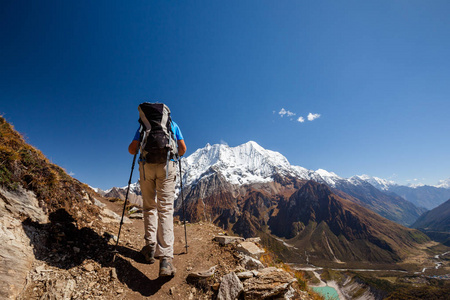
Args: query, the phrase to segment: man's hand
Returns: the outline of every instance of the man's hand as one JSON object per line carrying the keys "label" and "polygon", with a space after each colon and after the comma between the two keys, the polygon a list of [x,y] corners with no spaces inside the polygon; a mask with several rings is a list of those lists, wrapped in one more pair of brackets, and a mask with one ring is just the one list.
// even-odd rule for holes
{"label": "man's hand", "polygon": [[139,141],[133,140],[130,144],[128,148],[129,153],[133,155],[137,154],[139,150]]}

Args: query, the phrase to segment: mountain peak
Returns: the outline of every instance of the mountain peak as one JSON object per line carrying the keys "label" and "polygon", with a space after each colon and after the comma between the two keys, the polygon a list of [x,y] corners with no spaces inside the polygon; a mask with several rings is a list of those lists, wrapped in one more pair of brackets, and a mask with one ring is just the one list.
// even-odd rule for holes
{"label": "mountain peak", "polygon": [[352,177],[351,179],[357,179],[362,180],[368,182],[378,189],[381,190],[387,190],[390,188],[389,187],[397,185],[397,183],[393,181],[380,178],[364,174],[362,175],[357,175]]}
{"label": "mountain peak", "polygon": [[288,161],[284,156],[277,152],[265,149],[257,143],[253,141],[252,141],[233,147],[223,144],[207,145],[203,148],[199,149],[185,159],[186,163],[189,167],[185,175],[186,185],[194,182],[201,177],[211,173],[211,169],[218,171],[225,177],[228,182],[240,185],[255,182],[266,182],[271,180],[273,174],[277,172],[291,173],[294,172]]}

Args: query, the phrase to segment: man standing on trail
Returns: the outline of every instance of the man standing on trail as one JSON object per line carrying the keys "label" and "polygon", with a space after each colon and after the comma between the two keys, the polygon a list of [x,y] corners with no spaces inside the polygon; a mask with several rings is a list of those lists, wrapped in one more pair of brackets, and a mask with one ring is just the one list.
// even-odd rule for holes
{"label": "man standing on trail", "polygon": [[[174,236],[173,225],[174,202],[176,178],[176,162],[167,155],[167,159],[155,161],[154,157],[159,155],[150,149],[148,153],[144,147],[148,144],[155,143],[151,138],[156,139],[161,138],[161,132],[169,133],[176,142],[177,150],[177,155],[182,156],[186,151],[186,147],[183,136],[178,125],[170,119],[170,111],[164,104],[144,103],[139,106],[140,118],[140,122],[145,130],[138,130],[128,148],[129,154],[136,155],[141,149],[141,153],[139,161],[140,183],[143,201],[145,244],[141,251],[147,263],[151,264],[155,262],[155,258],[159,258],[160,262],[159,276],[173,276],[176,270],[172,263],[173,255]],[[152,119],[155,113],[149,114],[145,107],[140,107],[143,105],[159,105],[157,111],[167,113],[155,123]],[[163,127],[160,133],[154,134],[155,128],[160,128]],[[172,129],[164,129],[165,124]]]}

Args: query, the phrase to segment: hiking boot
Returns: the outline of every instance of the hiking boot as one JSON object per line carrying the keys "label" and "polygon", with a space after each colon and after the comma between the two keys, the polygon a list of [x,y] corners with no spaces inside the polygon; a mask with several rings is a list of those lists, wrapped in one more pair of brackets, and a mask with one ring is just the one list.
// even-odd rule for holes
{"label": "hiking boot", "polygon": [[140,252],[144,257],[145,261],[150,264],[153,264],[155,261],[154,254],[155,256],[155,247],[149,246],[151,245],[145,245]]}
{"label": "hiking boot", "polygon": [[167,276],[174,276],[176,272],[176,270],[172,263],[172,258],[164,257],[160,259],[160,266],[159,275],[160,277]]}

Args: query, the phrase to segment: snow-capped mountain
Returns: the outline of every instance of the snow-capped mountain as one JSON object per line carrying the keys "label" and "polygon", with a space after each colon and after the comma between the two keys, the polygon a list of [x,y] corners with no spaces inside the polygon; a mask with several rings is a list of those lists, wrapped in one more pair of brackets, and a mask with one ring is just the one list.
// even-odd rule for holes
{"label": "snow-capped mountain", "polygon": [[[396,222],[406,225],[412,224],[424,210],[416,207],[411,203],[400,197],[389,195],[371,185],[369,179],[379,185],[390,183],[379,179],[373,179],[368,176],[355,176],[348,179],[341,177],[334,173],[321,169],[314,171],[298,166],[291,165],[285,156],[277,152],[265,149],[255,142],[251,141],[233,148],[223,144],[208,145],[198,150],[183,161],[185,173],[183,177],[183,186],[194,186],[201,181],[202,187],[197,196],[202,197],[213,194],[215,192],[205,187],[213,183],[216,189],[223,186],[223,181],[235,191],[242,186],[249,186],[257,184],[274,182],[276,178],[294,178],[298,180],[311,180],[322,183],[346,193],[357,199],[358,203],[371,209],[383,216]],[[209,177],[213,178],[211,183],[206,183]],[[400,211],[400,213],[393,212]]]}
{"label": "snow-capped mountain", "polygon": [[230,184],[237,185],[242,185],[256,183],[268,182],[273,180],[273,175],[278,174],[284,176],[290,176],[308,180],[315,180],[319,182],[326,182],[319,173],[297,166],[292,166],[284,156],[277,152],[265,149],[255,142],[251,141],[233,148],[223,144],[218,144],[212,145],[208,144],[203,148],[199,149],[184,160],[186,172],[183,176],[183,185],[190,185],[202,178],[206,177],[212,174],[216,171],[220,171],[221,173]]}
{"label": "snow-capped mountain", "polygon": [[[406,200],[410,196],[415,205],[430,208],[434,207],[446,200],[441,197],[431,203],[425,203],[420,200],[423,195],[413,196],[419,189],[404,188],[409,190],[400,194],[393,194],[394,190],[401,187],[394,182],[379,178],[366,175],[354,176],[350,178],[343,178],[332,172],[321,169],[314,171],[298,166],[291,165],[285,156],[277,152],[265,149],[255,142],[251,141],[244,144],[233,147],[223,144],[207,145],[203,148],[196,150],[193,154],[182,160],[183,170],[183,187],[195,186],[201,182],[202,188],[197,197],[215,194],[213,187],[217,189],[223,188],[225,183],[235,194],[242,187],[257,184],[266,184],[280,180],[285,182],[280,184],[296,184],[291,180],[312,180],[344,192],[358,199],[362,204],[387,218],[405,225],[411,224],[425,210],[419,209]],[[131,194],[140,195],[139,184],[133,184],[130,188]],[[117,191],[105,191],[112,196],[118,197]],[[176,197],[178,197],[179,189],[179,184],[176,190]],[[126,187],[120,189],[126,191]],[[449,192],[450,190],[441,189]]]}
{"label": "snow-capped mountain", "polygon": [[443,188],[450,189],[450,178],[449,178],[445,180],[440,180],[438,184],[435,186],[439,188]]}
{"label": "snow-capped mountain", "polygon": [[367,182],[368,182],[378,189],[384,191],[389,190],[389,187],[399,185],[393,181],[388,180],[363,174],[364,175],[358,175],[351,177],[354,178],[358,178]]}

